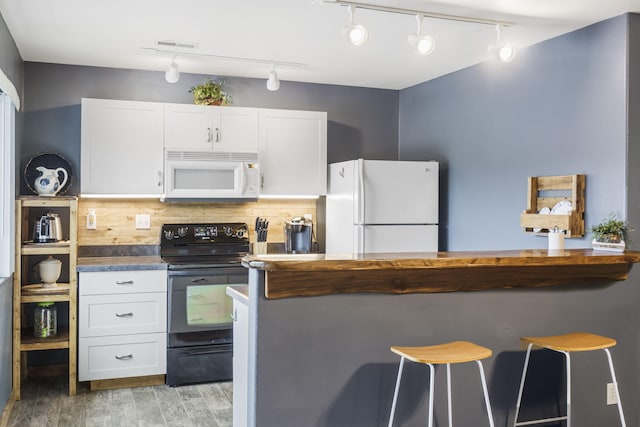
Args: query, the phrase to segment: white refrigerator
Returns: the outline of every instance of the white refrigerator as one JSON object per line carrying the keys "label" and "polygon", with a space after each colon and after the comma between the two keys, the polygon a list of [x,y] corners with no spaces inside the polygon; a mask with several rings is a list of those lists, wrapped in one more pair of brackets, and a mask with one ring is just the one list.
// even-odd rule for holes
{"label": "white refrigerator", "polygon": [[388,161],[360,159],[330,164],[328,174],[328,189],[326,201],[326,254],[351,253],[433,252],[438,251],[438,224],[439,166],[437,162],[409,161]]}

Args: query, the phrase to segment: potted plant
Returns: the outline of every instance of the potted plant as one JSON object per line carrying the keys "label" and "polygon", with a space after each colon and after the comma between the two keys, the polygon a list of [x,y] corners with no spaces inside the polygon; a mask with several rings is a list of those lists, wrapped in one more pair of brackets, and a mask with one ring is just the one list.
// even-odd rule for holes
{"label": "potted plant", "polygon": [[204,83],[191,88],[190,92],[193,93],[194,99],[194,103],[200,105],[226,105],[230,104],[232,100],[230,96],[224,92],[223,88],[224,82],[217,82],[207,79]]}
{"label": "potted plant", "polygon": [[608,218],[596,225],[591,227],[590,230],[594,237],[592,245],[595,250],[602,250],[624,252],[626,244],[625,241],[628,241],[628,232],[633,230],[629,226],[626,221],[618,218],[614,213],[610,213]]}

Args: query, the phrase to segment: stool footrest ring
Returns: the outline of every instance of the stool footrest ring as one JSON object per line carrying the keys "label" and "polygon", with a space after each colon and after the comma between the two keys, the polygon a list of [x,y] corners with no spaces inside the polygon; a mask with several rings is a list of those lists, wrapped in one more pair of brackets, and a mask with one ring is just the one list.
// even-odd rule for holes
{"label": "stool footrest ring", "polygon": [[539,424],[552,422],[559,421],[567,420],[567,416],[563,416],[561,417],[550,418],[521,422],[515,423],[515,426],[523,426]]}

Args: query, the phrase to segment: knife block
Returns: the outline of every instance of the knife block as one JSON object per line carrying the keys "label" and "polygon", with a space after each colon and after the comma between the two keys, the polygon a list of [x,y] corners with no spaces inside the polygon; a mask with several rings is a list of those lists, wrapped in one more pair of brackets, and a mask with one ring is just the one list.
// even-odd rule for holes
{"label": "knife block", "polygon": [[262,242],[258,241],[258,233],[255,233],[255,238],[252,249],[252,254],[255,255],[266,254],[267,252],[267,243],[266,241]]}

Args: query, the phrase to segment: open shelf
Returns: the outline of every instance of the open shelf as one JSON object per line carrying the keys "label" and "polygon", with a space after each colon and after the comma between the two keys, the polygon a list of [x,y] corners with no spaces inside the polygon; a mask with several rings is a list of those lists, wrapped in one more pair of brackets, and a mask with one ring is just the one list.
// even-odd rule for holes
{"label": "open shelf", "polygon": [[59,283],[54,287],[48,287],[44,288],[41,284],[29,285],[23,285],[21,288],[21,303],[47,302],[58,302],[69,301],[69,295],[70,283]]}
{"label": "open shelf", "polygon": [[[14,276],[13,293],[13,383],[15,400],[20,400],[21,384],[24,374],[32,368],[27,365],[27,351],[68,349],[68,357],[67,370],[69,386],[69,395],[76,395],[77,347],[77,275],[76,271],[77,257],[77,197],[66,197],[18,196],[16,203],[16,270]],[[30,311],[28,303],[56,302],[63,308],[62,313],[68,313],[68,317],[58,317],[58,322],[69,326],[58,326],[58,332],[55,337],[37,338],[33,336],[33,329],[27,316]],[[35,220],[50,211],[56,213],[61,217],[63,238],[68,240],[51,243],[35,243],[30,240]],[[34,263],[49,255],[62,255],[57,257],[62,263],[62,281],[55,287],[43,288],[34,274]],[[49,368],[53,371],[58,368],[49,365],[38,366],[38,370],[46,373]]]}
{"label": "open shelf", "polygon": [[59,327],[57,335],[55,337],[41,338],[37,338],[33,336],[33,328],[26,328],[21,330],[21,347],[22,351],[37,350],[62,349],[69,348],[69,328]]}

